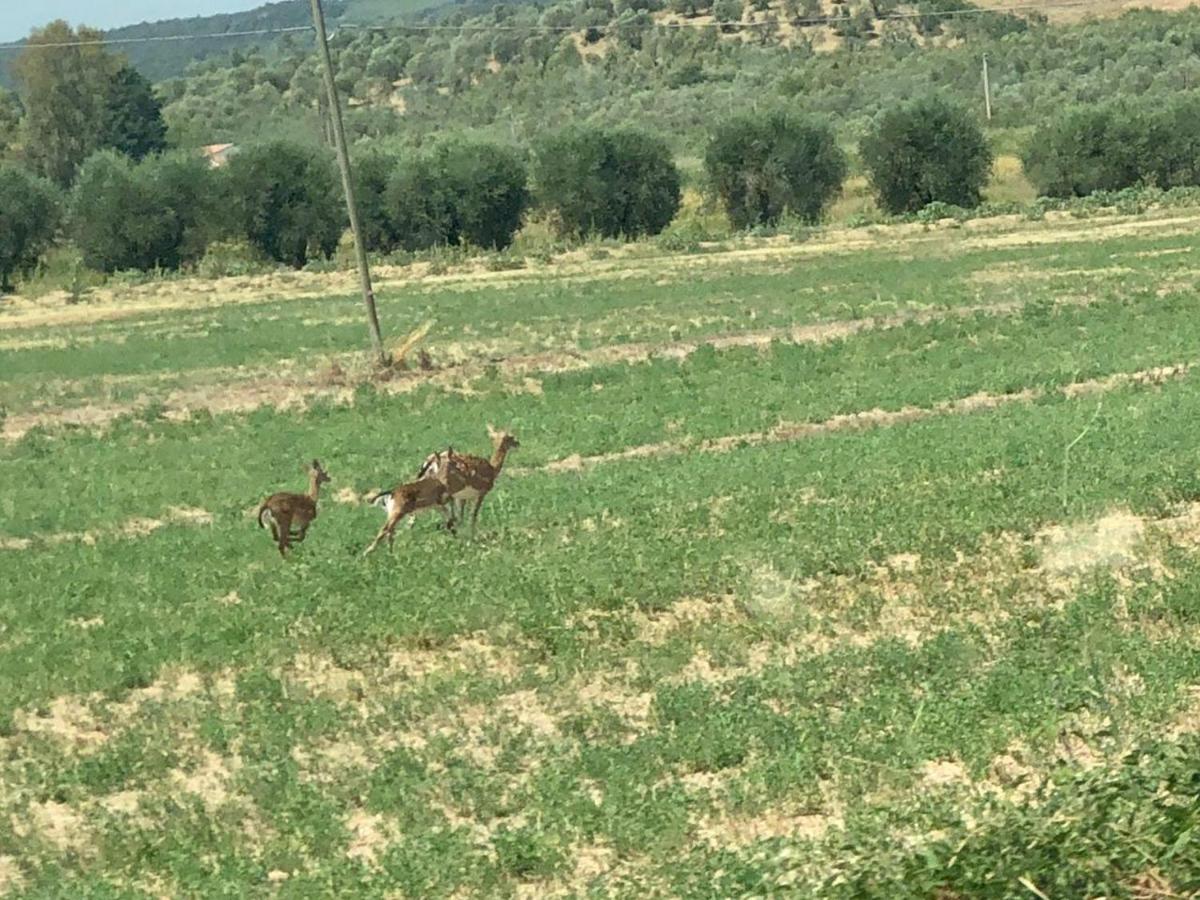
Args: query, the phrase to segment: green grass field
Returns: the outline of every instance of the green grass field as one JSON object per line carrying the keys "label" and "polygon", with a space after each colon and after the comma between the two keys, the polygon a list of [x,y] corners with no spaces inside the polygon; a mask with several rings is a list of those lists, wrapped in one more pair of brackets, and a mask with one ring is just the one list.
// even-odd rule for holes
{"label": "green grass field", "polygon": [[[321,287],[275,279],[151,285],[76,306],[18,300],[0,312],[0,870],[0,892],[19,896],[718,897],[1185,897],[1200,891],[1200,406],[1199,211],[892,228],[736,243],[694,256],[620,252],[501,271],[381,272],[381,319],[393,337],[429,321],[431,371],[367,378],[358,302],[338,275]],[[445,535],[432,514],[399,531],[394,550],[360,557],[382,520],[363,495],[410,477],[431,449],[485,450],[489,421],[521,438],[472,538]],[[316,456],[334,477],[307,542],[283,562],[252,516],[265,494],[302,487],[301,464]]]}

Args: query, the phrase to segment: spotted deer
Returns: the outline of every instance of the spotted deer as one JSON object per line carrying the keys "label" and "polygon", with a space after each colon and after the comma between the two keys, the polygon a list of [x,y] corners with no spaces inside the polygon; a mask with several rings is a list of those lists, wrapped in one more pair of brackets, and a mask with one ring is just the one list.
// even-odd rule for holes
{"label": "spotted deer", "polygon": [[499,431],[489,424],[488,431],[493,443],[493,453],[490,459],[455,452],[452,448],[430,455],[422,468],[427,477],[434,477],[445,485],[453,502],[457,502],[457,508],[452,516],[452,521],[459,522],[464,518],[467,501],[475,500],[472,516],[472,533],[474,533],[480,509],[484,500],[493,487],[504,465],[508,452],[520,446],[518,440],[507,431]]}
{"label": "spotted deer", "polygon": [[387,514],[385,523],[373,541],[364,552],[364,556],[370,554],[386,536],[390,547],[393,543],[395,528],[404,517],[426,509],[439,508],[446,520],[446,527],[454,532],[454,522],[450,508],[451,498],[446,484],[435,477],[426,477],[399,486],[391,490],[382,492],[371,498],[371,503],[384,509]]}
{"label": "spotted deer", "polygon": [[270,530],[282,557],[286,552],[292,543],[304,542],[309,527],[317,515],[317,502],[321,485],[332,480],[315,458],[307,468],[309,479],[309,491],[305,494],[278,492],[268,497],[259,508],[257,516],[260,527]]}

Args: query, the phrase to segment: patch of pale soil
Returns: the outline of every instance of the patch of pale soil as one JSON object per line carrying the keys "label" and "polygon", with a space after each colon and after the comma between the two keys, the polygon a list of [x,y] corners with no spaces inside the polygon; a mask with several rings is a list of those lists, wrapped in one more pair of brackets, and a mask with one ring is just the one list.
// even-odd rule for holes
{"label": "patch of pale soil", "polygon": [[358,493],[352,488],[347,487],[339,490],[334,494],[332,499],[336,502],[345,505],[356,505],[360,503],[361,499]]}
{"label": "patch of pale soil", "polygon": [[1014,800],[1026,800],[1033,796],[1044,782],[1044,777],[1030,762],[1031,755],[1027,747],[1021,742],[1014,742],[1002,753],[993,759],[989,765],[987,777],[981,786],[984,790],[1006,796]]}
{"label": "patch of pale soil", "polygon": [[90,708],[79,697],[65,696],[54,699],[49,705],[47,715],[43,716],[20,710],[14,713],[14,725],[17,731],[44,736],[67,745],[74,749],[85,751],[94,750],[108,740],[109,736],[100,726]]}
{"label": "patch of pale soil", "polygon": [[[82,532],[52,532],[39,535],[36,540],[52,546],[76,542],[92,546],[100,539],[109,538],[125,539],[145,537],[169,525],[181,525],[194,527],[210,525],[214,518],[206,510],[189,507],[170,507],[163,518],[133,517],[113,527]],[[34,538],[0,536],[0,550],[27,551],[35,542]]]}
{"label": "patch of pale soil", "polygon": [[618,717],[635,735],[645,733],[650,727],[654,696],[653,692],[635,690],[618,678],[601,674],[578,677],[566,692],[566,702],[579,709],[598,708],[606,709]]}
{"label": "patch of pale soil", "polygon": [[765,811],[755,816],[742,817],[723,815],[705,819],[696,826],[696,838],[714,849],[740,850],[761,841],[779,838],[814,841],[823,838],[830,830],[841,828],[843,824],[841,814],[821,814],[793,811],[785,808]]}
{"label": "patch of pale soil", "polygon": [[26,822],[14,818],[13,829],[19,838],[35,834],[61,852],[79,852],[89,850],[91,839],[82,815],[71,806],[53,801],[31,803],[29,807],[29,817]]}
{"label": "patch of pale soil", "polygon": [[135,790],[125,790],[107,795],[98,802],[100,806],[111,813],[129,816],[133,816],[138,813],[143,792]]}
{"label": "patch of pale soil", "polygon": [[537,737],[543,739],[550,739],[559,736],[559,731],[555,717],[549,712],[536,690],[523,690],[503,696],[493,704],[491,710],[493,719],[508,720],[531,732]]}
{"label": "patch of pale soil", "polygon": [[664,610],[648,611],[637,610],[631,613],[621,613],[632,621],[639,641],[652,646],[660,646],[679,632],[712,623],[734,621],[741,617],[735,597],[729,595],[718,598],[680,598]]}
{"label": "patch of pale soil", "polygon": [[389,676],[407,679],[428,677],[437,674],[449,674],[464,671],[478,671],[493,678],[508,680],[516,678],[521,672],[520,657],[520,647],[498,647],[482,633],[464,635],[457,640],[454,646],[443,649],[396,649],[389,654],[387,669]]}
{"label": "patch of pale soil", "polygon": [[927,787],[934,788],[942,788],[970,784],[970,778],[965,768],[960,762],[952,760],[938,760],[924,762],[919,768],[919,772],[922,783]]}
{"label": "patch of pale soil", "polygon": [[394,829],[381,815],[369,813],[360,809],[350,813],[345,822],[345,826],[350,835],[350,842],[346,852],[348,858],[360,861],[372,867],[377,863],[377,857],[391,842]]}
{"label": "patch of pale soil", "polygon": [[329,657],[308,653],[302,653],[297,655],[284,672],[285,676],[289,681],[303,686],[313,695],[344,701],[360,699],[364,686],[365,678],[362,672],[340,667]]}
{"label": "patch of pale soil", "polygon": [[1188,688],[1189,700],[1174,718],[1169,726],[1168,733],[1173,739],[1178,739],[1183,736],[1188,735],[1200,734],[1200,685],[1193,685]]}
{"label": "patch of pale soil", "polygon": [[336,783],[351,772],[368,772],[374,770],[378,764],[364,744],[349,740],[334,740],[320,743],[310,749],[294,747],[291,756],[301,768],[306,780],[316,783]]}
{"label": "patch of pale soil", "polygon": [[1138,551],[1145,529],[1145,521],[1127,510],[1118,510],[1096,520],[1070,525],[1057,525],[1044,529],[1038,534],[1041,550],[1043,567],[1049,572],[1057,574],[1084,571],[1096,567],[1115,568],[1130,565],[1138,559]]}
{"label": "patch of pale soil", "polygon": [[241,759],[237,755],[226,758],[206,749],[202,752],[201,763],[191,770],[177,769],[171,771],[169,778],[174,787],[186,793],[194,795],[200,798],[207,810],[214,811],[231,799],[230,782],[241,766]]}
{"label": "patch of pale soil", "polygon": [[24,877],[19,865],[13,857],[6,855],[0,855],[0,896],[20,890],[24,883]]}

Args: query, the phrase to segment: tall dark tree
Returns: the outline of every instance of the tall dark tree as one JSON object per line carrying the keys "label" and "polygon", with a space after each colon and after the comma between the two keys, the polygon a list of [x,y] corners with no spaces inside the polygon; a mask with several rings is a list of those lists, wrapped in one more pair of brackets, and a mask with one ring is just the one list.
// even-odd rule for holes
{"label": "tall dark tree", "polygon": [[10,288],[12,275],[26,271],[34,266],[40,256],[50,245],[58,226],[61,208],[57,190],[49,182],[11,164],[0,163],[0,292]]}
{"label": "tall dark tree", "polygon": [[227,211],[233,233],[243,237],[271,258],[298,268],[304,265],[313,250],[328,257],[333,253],[346,226],[344,206],[341,201],[334,162],[329,154],[291,142],[278,140],[249,146],[230,160],[226,173]]}
{"label": "tall dark tree", "polygon": [[64,186],[70,184],[80,164],[101,145],[110,85],[120,66],[118,59],[110,54],[98,42],[104,37],[101,32],[84,27],[74,30],[64,21],[59,20],[31,34],[27,47],[16,59],[12,68],[25,111],[23,122],[23,155],[37,172]]}
{"label": "tall dark tree", "polygon": [[991,171],[993,155],[977,119],[964,108],[936,96],[913,101],[884,113],[860,144],[860,153],[882,206],[891,213],[917,212],[934,201],[970,208],[978,205]]}
{"label": "tall dark tree", "polygon": [[824,123],[801,118],[782,111],[764,114],[748,114],[734,118],[717,128],[706,150],[705,167],[714,190],[720,198],[733,225],[739,228],[775,223],[786,212],[809,222],[818,222],[826,206],[839,192],[847,173],[847,162],[832,129]]}
{"label": "tall dark tree", "polygon": [[681,203],[681,181],[670,150],[662,139],[630,128],[610,131],[589,127],[575,127],[549,136],[538,143],[535,153],[535,180],[539,205],[552,213],[561,234],[576,236],[599,234],[606,237],[652,235],[662,231],[674,217]]}
{"label": "tall dark tree", "polygon": [[101,146],[112,148],[136,160],[166,148],[166,126],[162,116],[161,105],[149,81],[130,65],[125,65],[117,71],[110,82],[105,104],[103,130],[100,139]]}

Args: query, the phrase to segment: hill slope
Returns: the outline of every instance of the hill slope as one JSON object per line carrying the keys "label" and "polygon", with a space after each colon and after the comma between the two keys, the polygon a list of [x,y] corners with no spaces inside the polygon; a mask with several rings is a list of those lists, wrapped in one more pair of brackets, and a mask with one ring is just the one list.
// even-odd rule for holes
{"label": "hill slope", "polygon": [[[238,33],[311,25],[309,4],[285,0],[265,4],[244,12],[170,19],[135,24],[107,31],[106,36],[116,41],[150,38],[159,39],[181,35],[197,36],[190,40],[160,40],[122,45],[121,49],[145,76],[156,81],[181,75],[194,63],[227,54],[234,50],[243,50],[276,42],[274,37],[259,35],[243,35]],[[442,0],[326,0],[326,14],[332,25],[342,22],[360,24],[382,23],[439,4]],[[9,85],[10,78],[5,60],[0,60],[0,84]],[[202,37],[215,34],[232,35],[218,38]]]}

